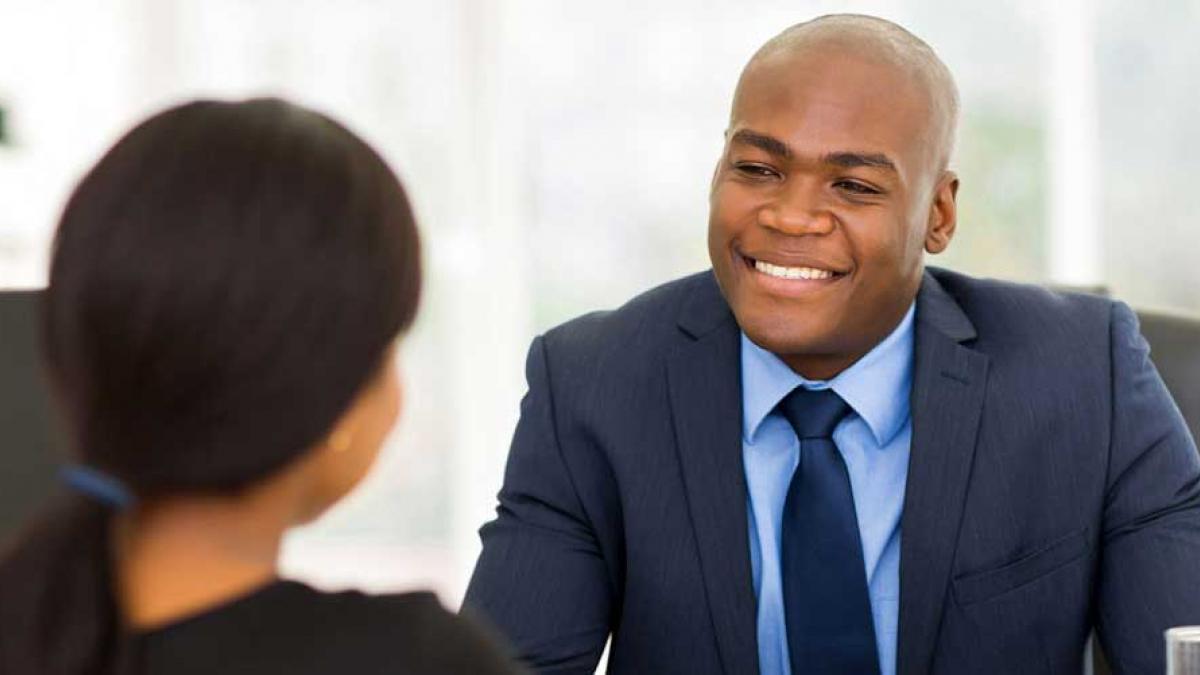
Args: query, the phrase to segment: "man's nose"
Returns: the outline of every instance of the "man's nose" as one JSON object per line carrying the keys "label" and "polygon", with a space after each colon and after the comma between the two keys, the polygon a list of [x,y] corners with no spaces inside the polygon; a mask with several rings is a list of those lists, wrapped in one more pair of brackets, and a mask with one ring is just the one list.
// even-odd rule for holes
{"label": "man's nose", "polygon": [[835,227],[835,219],[819,182],[805,180],[783,186],[775,198],[763,206],[759,212],[759,225],[791,236],[816,235],[830,234]]}

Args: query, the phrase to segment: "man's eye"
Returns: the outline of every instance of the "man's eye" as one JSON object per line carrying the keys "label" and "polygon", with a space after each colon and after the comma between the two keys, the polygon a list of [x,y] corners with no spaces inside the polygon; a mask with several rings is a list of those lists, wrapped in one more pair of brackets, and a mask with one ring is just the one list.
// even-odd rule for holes
{"label": "man's eye", "polygon": [[734,166],[736,170],[744,175],[755,178],[768,178],[778,176],[777,172],[770,168],[762,165],[754,164],[738,164]]}
{"label": "man's eye", "polygon": [[833,187],[858,195],[875,195],[880,194],[880,191],[866,184],[850,180],[842,180],[835,183]]}

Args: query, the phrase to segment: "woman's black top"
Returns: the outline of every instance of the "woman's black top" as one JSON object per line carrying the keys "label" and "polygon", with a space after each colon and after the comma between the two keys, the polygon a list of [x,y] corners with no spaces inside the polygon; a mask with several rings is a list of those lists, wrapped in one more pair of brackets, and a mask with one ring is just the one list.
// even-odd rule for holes
{"label": "woman's black top", "polygon": [[138,636],[134,652],[140,667],[134,670],[143,675],[408,675],[447,675],[452,674],[507,675],[526,672],[513,664],[499,644],[474,623],[444,610],[432,593],[369,595],[357,592],[323,593],[295,581],[277,581],[239,599]]}

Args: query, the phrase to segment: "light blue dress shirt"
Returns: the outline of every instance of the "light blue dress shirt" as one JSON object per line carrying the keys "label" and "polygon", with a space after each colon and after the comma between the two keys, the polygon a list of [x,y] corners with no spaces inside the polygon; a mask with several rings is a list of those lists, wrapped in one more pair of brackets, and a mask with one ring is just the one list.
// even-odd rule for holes
{"label": "light blue dress shirt", "polygon": [[911,441],[911,419],[909,401],[912,377],[914,305],[890,335],[856,363],[827,382],[805,380],[777,357],[741,335],[743,402],[743,460],[748,489],[748,509],[751,558],[754,586],[758,601],[757,629],[760,671],[764,675],[792,675],[789,660],[779,556],[783,506],[790,481],[799,460],[799,444],[790,424],[774,407],[798,385],[813,389],[831,388],[854,409],[834,430],[833,439],[847,466],[856,509],[882,675],[895,674],[899,597],[900,526]]}

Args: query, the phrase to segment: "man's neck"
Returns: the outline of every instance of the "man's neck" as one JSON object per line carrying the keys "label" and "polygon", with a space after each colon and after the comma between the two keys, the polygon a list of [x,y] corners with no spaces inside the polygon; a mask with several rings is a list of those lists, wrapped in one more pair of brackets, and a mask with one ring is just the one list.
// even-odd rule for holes
{"label": "man's neck", "polygon": [[796,373],[807,380],[814,381],[829,381],[858,361],[866,352],[859,354],[849,357],[842,355],[831,355],[827,357],[820,355],[779,355],[780,359]]}
{"label": "man's neck", "polygon": [[883,330],[877,332],[848,352],[842,353],[814,354],[776,354],[791,370],[807,380],[816,381],[828,381],[850,368],[877,347],[885,342],[901,325],[912,306],[911,302],[901,309],[895,319],[887,322]]}

